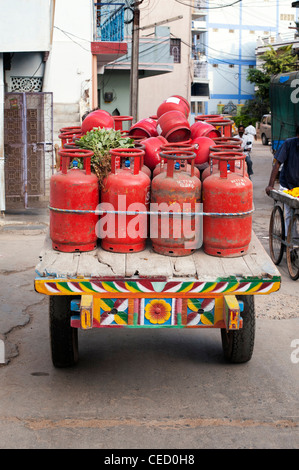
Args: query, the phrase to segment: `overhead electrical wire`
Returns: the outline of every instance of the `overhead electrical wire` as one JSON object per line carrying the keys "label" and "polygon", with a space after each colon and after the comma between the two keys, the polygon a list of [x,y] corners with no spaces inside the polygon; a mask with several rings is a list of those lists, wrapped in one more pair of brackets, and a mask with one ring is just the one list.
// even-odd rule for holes
{"label": "overhead electrical wire", "polygon": [[[225,8],[232,6],[241,2],[243,1],[241,0],[236,0],[232,3],[228,4],[220,6],[221,5],[213,7],[207,7],[205,5],[203,9],[206,10],[218,9]],[[193,8],[194,8],[194,4],[188,4],[180,0],[175,0],[176,2],[188,7]]]}

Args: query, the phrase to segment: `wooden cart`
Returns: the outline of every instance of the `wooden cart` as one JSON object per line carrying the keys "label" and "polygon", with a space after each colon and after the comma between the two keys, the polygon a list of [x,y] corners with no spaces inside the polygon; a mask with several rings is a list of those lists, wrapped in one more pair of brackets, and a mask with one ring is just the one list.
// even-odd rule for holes
{"label": "wooden cart", "polygon": [[[269,229],[269,243],[271,258],[276,265],[279,265],[282,260],[284,251],[286,251],[286,255],[287,265],[290,277],[294,280],[299,279],[299,198],[296,198],[282,191],[276,190],[270,190],[270,197],[274,199],[274,206],[271,215]],[[287,233],[285,230],[284,209],[284,205],[288,205],[292,211],[292,215]]]}
{"label": "wooden cart", "polygon": [[78,328],[85,330],[92,328],[220,328],[224,355],[229,362],[238,363],[250,360],[254,346],[255,324],[254,295],[267,295],[279,289],[281,280],[279,272],[253,232],[249,251],[244,256],[235,258],[220,258],[207,255],[202,248],[189,256],[173,258],[155,253],[149,245],[145,251],[137,253],[121,254],[106,252],[100,248],[88,253],[60,253],[52,249],[50,240],[47,236],[36,270],[35,287],[36,291],[49,296],[50,329],[52,358],[53,364],[57,367],[73,366],[78,360]]}

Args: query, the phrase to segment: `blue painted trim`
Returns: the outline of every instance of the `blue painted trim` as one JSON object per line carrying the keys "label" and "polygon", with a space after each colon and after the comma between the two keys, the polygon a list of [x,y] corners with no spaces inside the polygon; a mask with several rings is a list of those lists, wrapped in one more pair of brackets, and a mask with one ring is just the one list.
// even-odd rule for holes
{"label": "blue painted trim", "polygon": [[243,66],[250,65],[256,65],[256,60],[238,59],[232,59],[226,60],[214,58],[210,58],[208,61],[209,63],[214,64],[222,64],[220,63],[228,64],[241,65],[239,66],[245,65]]}
{"label": "blue painted trim", "polygon": [[232,100],[233,99],[238,100],[242,100],[253,99],[253,95],[241,94],[211,94],[210,97],[210,99],[228,99]]}

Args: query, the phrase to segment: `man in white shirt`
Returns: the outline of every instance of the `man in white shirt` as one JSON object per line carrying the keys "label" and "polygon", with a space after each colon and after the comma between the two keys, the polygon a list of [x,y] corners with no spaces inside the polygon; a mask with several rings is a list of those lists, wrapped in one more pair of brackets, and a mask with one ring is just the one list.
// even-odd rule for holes
{"label": "man in white shirt", "polygon": [[[254,138],[252,133],[245,134],[245,128],[243,125],[239,125],[238,128],[238,135],[235,136],[235,138],[241,138],[242,140],[242,148],[246,156],[245,160],[247,165],[247,170],[249,178],[250,178],[253,173],[252,166],[252,161],[250,155],[251,149],[252,151],[253,140]],[[255,130],[253,126],[248,126],[251,127]]]}

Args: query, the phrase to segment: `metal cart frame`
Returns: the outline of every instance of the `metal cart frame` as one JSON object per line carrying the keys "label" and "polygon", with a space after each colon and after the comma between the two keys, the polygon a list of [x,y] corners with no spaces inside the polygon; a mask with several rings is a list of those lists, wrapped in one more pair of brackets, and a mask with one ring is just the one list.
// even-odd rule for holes
{"label": "metal cart frame", "polygon": [[[271,214],[269,229],[269,245],[271,258],[275,265],[279,265],[282,260],[284,251],[286,251],[287,268],[291,279],[296,280],[299,278],[299,198],[296,198],[282,191],[276,190],[270,190],[270,196],[274,201],[274,207]],[[285,228],[284,205],[290,206],[292,213],[287,233],[286,233]]]}

